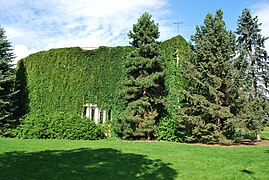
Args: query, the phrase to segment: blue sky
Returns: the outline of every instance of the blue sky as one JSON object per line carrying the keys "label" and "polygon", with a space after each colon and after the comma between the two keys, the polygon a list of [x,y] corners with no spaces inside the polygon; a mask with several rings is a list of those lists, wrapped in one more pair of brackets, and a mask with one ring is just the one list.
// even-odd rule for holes
{"label": "blue sky", "polygon": [[[187,38],[191,35],[195,33],[194,29],[196,25],[200,25],[203,24],[204,19],[207,13],[215,13],[217,9],[222,9],[224,12],[224,18],[226,25],[228,29],[236,29],[236,25],[238,17],[240,16],[243,9],[246,8],[254,9],[258,0],[191,0],[187,1],[177,0],[170,0],[171,5],[172,3],[171,10],[173,13],[171,17],[176,16],[183,22],[182,27],[184,31],[185,38]],[[268,0],[268,4],[269,4],[269,0]]]}
{"label": "blue sky", "polygon": [[[262,24],[262,32],[264,36],[269,36],[269,0],[52,0],[0,0],[0,25],[6,30],[6,34],[8,38],[12,43],[17,60],[37,51],[46,50],[53,48],[78,46],[83,47],[115,46],[122,45],[128,45],[128,39],[127,34],[142,13],[146,11],[152,14],[153,18],[159,25],[161,35],[160,40],[165,40],[177,35],[177,27],[173,23],[178,19],[184,23],[180,25],[179,32],[188,42],[190,37],[194,34],[196,25],[201,25],[207,13],[214,14],[217,9],[221,8],[224,12],[224,19],[228,29],[235,30],[237,20],[244,8],[250,8],[254,17],[256,14]],[[267,41],[267,50],[269,45]]]}

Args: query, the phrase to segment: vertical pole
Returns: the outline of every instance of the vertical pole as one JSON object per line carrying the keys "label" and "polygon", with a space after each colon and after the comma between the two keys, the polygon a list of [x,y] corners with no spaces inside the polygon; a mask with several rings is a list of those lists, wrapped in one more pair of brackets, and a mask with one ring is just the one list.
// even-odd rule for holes
{"label": "vertical pole", "polygon": [[106,110],[103,110],[103,123],[107,122],[106,121]]}
{"label": "vertical pole", "polygon": [[94,112],[95,114],[94,113],[94,118],[95,124],[99,124],[98,123],[100,117],[98,116],[100,115],[98,107],[96,107]]}
{"label": "vertical pole", "polygon": [[92,109],[93,108],[89,107],[87,109],[89,112],[89,116],[86,117],[89,117],[91,120],[92,118]]}
{"label": "vertical pole", "polygon": [[87,103],[85,106],[86,110],[86,114],[85,112],[86,117],[90,117],[90,112],[89,105]]}

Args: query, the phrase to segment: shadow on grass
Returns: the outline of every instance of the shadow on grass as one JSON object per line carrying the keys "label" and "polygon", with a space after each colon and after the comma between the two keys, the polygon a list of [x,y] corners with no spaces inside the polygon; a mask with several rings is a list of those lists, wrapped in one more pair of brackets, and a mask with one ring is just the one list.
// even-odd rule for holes
{"label": "shadow on grass", "polygon": [[242,172],[248,175],[253,179],[257,179],[252,175],[256,174],[252,171],[248,171],[250,170],[242,169],[244,170],[239,170]]}
{"label": "shadow on grass", "polygon": [[245,170],[239,170],[242,172],[248,174],[254,174],[254,172],[244,169]]}
{"label": "shadow on grass", "polygon": [[123,153],[118,150],[107,148],[101,149],[86,149],[64,150],[33,152],[9,152],[4,154],[0,154],[0,180],[9,179],[83,179],[156,179],[174,179],[177,174],[175,170],[169,167],[169,164],[165,164],[160,160],[154,160],[148,159],[143,155],[127,153]]}

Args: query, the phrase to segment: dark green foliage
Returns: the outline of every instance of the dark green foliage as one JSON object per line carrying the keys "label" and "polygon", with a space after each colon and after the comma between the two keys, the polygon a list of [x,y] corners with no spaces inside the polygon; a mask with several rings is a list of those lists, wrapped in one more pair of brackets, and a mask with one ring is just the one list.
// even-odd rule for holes
{"label": "dark green foliage", "polygon": [[225,24],[222,18],[223,14],[221,10],[218,10],[214,18],[211,13],[205,17],[204,25],[196,28],[196,35],[192,36],[192,40],[194,43],[194,58],[190,61],[184,61],[183,67],[181,72],[188,81],[188,87],[184,90],[180,91],[180,95],[183,103],[180,108],[178,114],[180,136],[183,141],[196,142],[208,142],[221,141],[221,139],[225,138],[225,134],[231,134],[234,128],[229,127],[235,125],[237,121],[237,114],[233,112],[234,106],[234,102],[237,97],[237,93],[235,84],[233,80],[235,71],[233,68],[232,57],[234,53],[235,41],[235,37],[232,32],[226,30]]}
{"label": "dark green foliage", "polygon": [[11,63],[14,57],[13,53],[12,52],[12,47],[10,43],[6,38],[4,29],[0,26],[0,135],[4,135],[8,134],[8,128],[12,126],[15,122],[14,117],[14,112],[16,108],[15,97],[16,93],[17,93],[15,89],[15,72],[10,63]]}
{"label": "dark green foliage", "polygon": [[131,40],[130,44],[135,48],[130,54],[125,65],[127,76],[127,78],[124,82],[124,87],[122,91],[122,97],[127,102],[127,106],[120,119],[120,123],[123,124],[123,138],[144,138],[151,139],[152,133],[156,126],[156,122],[162,106],[162,96],[164,96],[164,72],[163,68],[164,60],[160,57],[159,44],[156,40],[159,36],[158,24],[157,26],[151,18],[151,14],[145,13],[139,18],[137,23],[133,25],[133,29],[128,34]]}
{"label": "dark green foliage", "polygon": [[31,81],[29,80],[27,80],[26,68],[24,65],[24,64],[23,60],[20,60],[17,65],[18,68],[16,72],[16,76],[17,88],[19,89],[18,96],[18,104],[17,102],[18,107],[16,111],[15,112],[18,117],[21,117],[29,112],[29,93],[27,85],[27,81]]}
{"label": "dark green foliage", "polygon": [[16,138],[31,139],[35,138],[38,139],[66,139],[77,140],[81,139],[86,140],[95,140],[100,139],[105,137],[102,128],[87,118],[83,118],[78,115],[71,115],[63,113],[58,113],[56,114],[31,114],[27,115],[21,119],[22,124],[17,127],[17,129],[13,130],[14,136],[18,137]]}
{"label": "dark green foliage", "polygon": [[264,96],[264,95],[269,93],[268,86],[269,79],[268,78],[269,65],[268,56],[265,47],[264,43],[268,38],[263,37],[261,34],[261,29],[258,27],[262,24],[258,22],[257,16],[253,18],[252,17],[249,9],[244,9],[241,15],[238,20],[238,27],[236,32],[238,36],[237,40],[237,44],[239,49],[240,56],[238,59],[236,66],[239,69],[244,73],[246,81],[245,80],[244,85],[251,86],[247,88],[252,91],[251,94],[252,97]]}
{"label": "dark green foliage", "polygon": [[269,106],[268,99],[268,95],[269,91],[268,87],[269,79],[269,63],[268,56],[264,44],[267,38],[266,38],[261,35],[260,22],[259,24],[257,16],[253,18],[249,9],[244,9],[241,15],[238,20],[238,27],[236,32],[238,36],[237,40],[237,44],[239,51],[239,56],[236,60],[236,66],[240,71],[241,82],[242,91],[245,96],[246,101],[241,107],[244,112],[242,116],[246,121],[248,128],[252,131],[259,132],[269,119],[268,106]]}
{"label": "dark green foliage", "polygon": [[242,112],[241,117],[243,121],[244,119],[246,126],[245,124],[246,130],[244,131],[248,132],[251,131],[253,134],[255,131],[256,135],[260,134],[264,127],[268,125],[269,117],[268,113],[269,111],[269,106],[268,99],[263,98],[259,98],[255,97],[257,98],[248,98],[248,100],[243,104],[246,106],[242,107]]}

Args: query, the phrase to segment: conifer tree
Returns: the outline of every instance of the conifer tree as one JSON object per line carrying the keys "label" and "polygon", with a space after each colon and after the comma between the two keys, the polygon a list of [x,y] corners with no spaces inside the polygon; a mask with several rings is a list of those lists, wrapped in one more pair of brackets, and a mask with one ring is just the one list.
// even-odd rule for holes
{"label": "conifer tree", "polygon": [[154,20],[151,20],[152,16],[146,12],[139,18],[137,23],[133,25],[133,29],[128,34],[129,38],[131,39],[130,44],[135,48],[130,54],[125,65],[125,67],[128,79],[124,83],[124,88],[122,92],[122,97],[126,100],[127,106],[126,110],[123,112],[121,120],[122,128],[122,134],[123,138],[144,138],[151,139],[152,133],[156,126],[156,121],[160,112],[159,111],[162,104],[162,96],[164,92],[164,73],[159,52],[159,44],[157,40],[159,36],[158,24],[155,24]]}
{"label": "conifer tree", "polygon": [[16,93],[15,90],[15,71],[12,67],[11,63],[14,57],[14,56],[12,52],[12,48],[10,43],[6,38],[4,29],[0,26],[0,135],[5,135],[6,132],[7,134],[7,128],[12,124],[15,107],[15,100],[14,98]]}
{"label": "conifer tree", "polygon": [[241,82],[244,94],[248,95],[247,98],[247,103],[244,104],[243,112],[243,118],[245,118],[249,129],[257,132],[257,140],[260,140],[260,131],[268,119],[269,118],[268,107],[269,106],[268,102],[269,88],[268,90],[269,76],[269,63],[268,56],[264,44],[267,38],[262,36],[260,27],[261,23],[258,22],[258,18],[257,16],[253,18],[249,9],[244,9],[241,16],[239,18],[237,23],[238,27],[236,32],[238,36],[237,39],[237,44],[239,51],[239,56],[236,61],[236,67],[240,70],[242,79],[244,79]]}
{"label": "conifer tree", "polygon": [[183,104],[179,109],[177,117],[179,121],[179,129],[182,141],[197,142],[213,142],[220,141],[227,138],[229,139],[233,137],[236,121],[236,113],[234,110],[234,101],[237,97],[238,92],[236,90],[234,80],[233,82],[235,70],[233,66],[232,56],[234,55],[235,41],[235,36],[231,31],[227,31],[223,19],[223,14],[222,10],[217,10],[215,17],[211,14],[207,15],[202,26],[196,28],[196,34],[190,38],[193,42],[194,58],[189,61],[184,61],[183,64],[182,73],[188,81],[188,87],[184,90],[180,92],[181,99]]}

